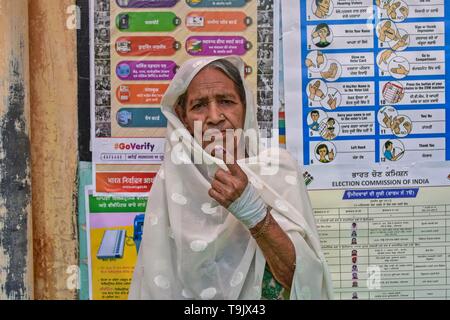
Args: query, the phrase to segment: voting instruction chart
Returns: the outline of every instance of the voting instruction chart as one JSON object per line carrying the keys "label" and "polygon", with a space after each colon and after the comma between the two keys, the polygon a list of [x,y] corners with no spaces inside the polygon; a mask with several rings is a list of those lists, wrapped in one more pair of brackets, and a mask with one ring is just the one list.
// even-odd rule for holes
{"label": "voting instruction chart", "polygon": [[450,153],[448,96],[447,89],[448,33],[449,3],[442,0],[392,0],[388,1],[348,0],[308,0],[282,2],[283,50],[286,104],[286,145],[303,169],[318,226],[322,247],[332,275],[336,299],[449,299],[450,290],[449,263],[450,236],[449,219]]}
{"label": "voting instruction chart", "polygon": [[450,152],[448,99],[446,70],[449,59],[448,40],[448,21],[450,5],[443,0],[375,0],[327,0],[319,1],[308,0],[282,3],[284,31],[294,28],[299,32],[295,35],[284,35],[284,52],[285,68],[286,87],[286,124],[288,149],[294,153],[303,166],[331,166],[343,164],[362,166],[374,164],[388,165],[446,161],[450,160]]}
{"label": "voting instruction chart", "polygon": [[274,14],[274,0],[230,0],[226,1],[202,0],[91,0],[91,4],[92,84],[91,106],[94,191],[97,195],[110,193],[135,196],[149,191],[158,168],[164,159],[165,134],[167,122],[160,108],[160,101],[182,63],[189,58],[236,55],[242,57],[246,65],[246,79],[253,91],[258,105],[258,121],[263,137],[271,138],[273,125],[274,86],[275,44]]}

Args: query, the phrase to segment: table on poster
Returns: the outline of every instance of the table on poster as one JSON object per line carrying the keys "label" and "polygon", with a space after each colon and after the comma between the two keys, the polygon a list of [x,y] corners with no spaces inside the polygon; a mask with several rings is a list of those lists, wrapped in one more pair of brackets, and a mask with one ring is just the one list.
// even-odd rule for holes
{"label": "table on poster", "polygon": [[[317,191],[310,192],[313,203],[323,250],[330,268],[337,299],[450,299],[450,201],[443,196],[446,192],[450,195],[450,188],[413,188],[404,190],[404,198],[390,198],[387,193],[383,199],[364,199],[364,191],[353,190]],[[329,206],[324,206],[324,197],[328,199]]]}

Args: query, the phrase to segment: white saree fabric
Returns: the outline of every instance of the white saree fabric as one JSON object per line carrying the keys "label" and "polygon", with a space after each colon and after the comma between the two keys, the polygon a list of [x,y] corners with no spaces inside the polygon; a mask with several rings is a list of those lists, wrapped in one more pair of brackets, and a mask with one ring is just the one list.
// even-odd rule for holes
{"label": "white saree fabric", "polygon": [[[230,213],[209,197],[210,182],[201,172],[207,172],[211,177],[219,166],[226,169],[223,161],[209,156],[189,133],[175,113],[174,106],[179,96],[184,93],[194,76],[207,64],[215,58],[189,60],[178,71],[162,101],[162,111],[168,120],[167,137],[165,157],[149,195],[143,237],[129,293],[129,299],[260,299],[263,275],[266,261],[256,242],[251,236],[247,228]],[[302,176],[294,159],[285,150],[267,150],[258,153],[258,149],[252,148],[248,150],[249,158],[238,160],[239,164],[259,192],[264,201],[273,208],[271,212],[277,222],[293,241],[296,253],[296,267],[289,299],[332,299],[332,285],[325,258],[322,252],[311,207]],[[246,116],[244,129],[252,128],[257,131],[256,110],[251,91],[246,87]],[[231,62],[244,74],[244,63],[239,57],[225,57]],[[197,156],[210,161],[210,165],[192,163]]]}

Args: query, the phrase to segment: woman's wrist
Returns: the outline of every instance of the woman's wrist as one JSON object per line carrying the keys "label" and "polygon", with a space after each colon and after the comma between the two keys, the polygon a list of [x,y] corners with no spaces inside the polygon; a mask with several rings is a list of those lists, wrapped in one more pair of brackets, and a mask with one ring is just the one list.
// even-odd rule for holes
{"label": "woman's wrist", "polygon": [[248,183],[248,184],[244,191],[239,198],[234,201],[227,209],[248,228],[251,229],[259,223],[265,218],[267,211],[267,206],[252,184]]}
{"label": "woman's wrist", "polygon": [[272,220],[272,217],[270,213],[270,206],[267,206],[267,209],[266,214],[262,221],[261,221],[256,225],[254,227],[250,229],[250,232],[252,236],[255,240],[257,240],[265,235],[268,230]]}

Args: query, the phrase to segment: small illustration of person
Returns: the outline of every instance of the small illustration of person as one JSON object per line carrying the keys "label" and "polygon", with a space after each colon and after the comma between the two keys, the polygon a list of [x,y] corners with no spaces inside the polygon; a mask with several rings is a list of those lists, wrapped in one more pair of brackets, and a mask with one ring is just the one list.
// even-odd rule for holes
{"label": "small illustration of person", "polygon": [[332,110],[336,109],[338,106],[338,97],[340,100],[340,93],[336,90],[333,88],[331,88],[331,89],[329,92],[334,90],[334,93],[332,92],[328,94],[328,100],[327,98],[326,103],[327,105],[323,107],[327,107]]}
{"label": "small illustration of person", "polygon": [[120,84],[118,92],[119,90],[118,99],[122,102],[124,102],[129,101],[130,97],[130,90],[129,86],[125,85],[121,85]]}
{"label": "small illustration of person", "polygon": [[405,33],[403,36],[399,33],[401,32],[397,32],[397,35],[395,39],[392,40],[397,41],[394,45],[391,46],[391,47],[394,51],[398,51],[403,50],[408,46],[409,42],[409,34]]}
{"label": "small illustration of person", "polygon": [[391,20],[397,21],[399,22],[404,20],[408,17],[409,13],[409,9],[407,5],[402,1],[393,1],[392,4],[388,5],[385,9],[387,10],[387,14]]}
{"label": "small illustration of person", "polygon": [[[355,222],[353,222],[352,225],[352,230],[355,230],[356,232],[357,227],[357,223]],[[356,251],[355,249],[354,251]]]}
{"label": "small illustration of person", "polygon": [[193,38],[188,40],[186,46],[188,52],[197,53],[202,52],[203,50],[203,48],[202,41],[198,39]]}
{"label": "small illustration of person", "polygon": [[358,279],[358,275],[357,272],[352,272],[352,278],[353,280],[357,280]]}
{"label": "small illustration of person", "polygon": [[393,51],[389,49],[387,49],[382,52],[379,57],[378,64],[380,67],[388,64],[389,60],[393,54],[395,55]]}
{"label": "small illustration of person", "polygon": [[312,122],[313,123],[309,124],[309,128],[314,131],[318,131],[320,126],[318,121],[320,116],[319,112],[318,110],[314,110],[310,112],[310,115]]}
{"label": "small illustration of person", "polygon": [[357,263],[357,256],[352,256],[352,263],[355,263],[353,264]]}
{"label": "small illustration of person", "polygon": [[321,67],[325,62],[325,56],[321,51],[317,51],[316,58],[315,56],[316,63],[313,62],[313,58],[309,54],[305,61],[305,65],[309,68],[320,69]]}
{"label": "small illustration of person", "polygon": [[357,251],[358,250],[354,249],[352,251],[352,256],[357,256]]}
{"label": "small illustration of person", "polygon": [[391,115],[389,115],[384,111],[381,110],[380,112],[383,116],[382,120],[384,127],[391,129],[393,134],[400,137],[404,137],[411,133],[413,125],[412,126],[412,121],[407,116],[401,115],[395,115],[395,113]]}
{"label": "small illustration of person", "polygon": [[406,117],[398,116],[394,118],[391,124],[391,128],[394,134],[399,135],[400,133],[400,125],[404,122],[405,118]]}
{"label": "small illustration of person", "polygon": [[396,30],[395,24],[389,20],[382,24],[379,30],[379,33],[378,37],[381,42],[383,42],[391,40],[398,40],[398,34]]}
{"label": "small illustration of person", "polygon": [[119,20],[118,27],[121,30],[125,30],[129,29],[129,15],[127,14],[120,14],[118,17]]}
{"label": "small illustration of person", "polygon": [[403,124],[404,129],[406,130],[406,134],[409,134],[412,130],[412,123],[408,121],[405,121]]}
{"label": "small illustration of person", "polygon": [[383,90],[382,92],[383,96],[388,103],[394,104],[400,102],[403,98],[405,94],[403,86],[400,83],[396,82],[389,81],[384,85]]}
{"label": "small illustration of person", "polygon": [[401,3],[399,2],[393,2],[387,9],[387,13],[389,17],[393,20],[397,19],[397,12],[396,14],[397,9],[401,6]]}
{"label": "small illustration of person", "polygon": [[358,287],[358,283],[356,280],[352,282],[352,287]]}
{"label": "small illustration of person", "polygon": [[189,17],[188,15],[186,22],[186,26],[191,27],[203,27],[204,25],[205,19],[203,16],[191,15]]}
{"label": "small illustration of person", "polygon": [[313,13],[319,18],[324,18],[330,15],[330,11],[331,5],[332,4],[331,0],[315,0],[315,3],[317,8],[315,12]]}
{"label": "small illustration of person", "polygon": [[352,237],[357,237],[357,234],[355,230],[353,230],[351,234]]}
{"label": "small illustration of person", "polygon": [[321,133],[322,137],[327,140],[331,140],[335,138],[336,138],[335,127],[336,122],[334,118],[328,118],[326,122],[326,126],[322,132]]}
{"label": "small illustration of person", "polygon": [[131,41],[127,40],[118,40],[116,43],[116,50],[119,54],[122,53],[127,53],[131,52],[132,49],[131,45]]}
{"label": "small illustration of person", "polygon": [[385,127],[390,128],[391,128],[392,122],[392,116],[390,116],[385,112],[383,112],[383,120],[382,120],[385,126]]}
{"label": "small illustration of person", "polygon": [[98,31],[98,36],[100,40],[104,42],[108,42],[109,40],[109,33],[108,29],[104,28],[103,28]]}
{"label": "small illustration of person", "polygon": [[329,80],[335,80],[335,79],[338,74],[339,68],[337,63],[335,62],[332,62],[328,71],[323,71],[320,73],[323,78]]}
{"label": "small illustration of person", "polygon": [[117,66],[117,75],[120,77],[124,77],[122,78],[128,77],[131,73],[131,66],[126,63],[122,63]]}
{"label": "small illustration of person", "polygon": [[358,266],[356,265],[352,265],[352,270],[353,272],[357,272],[358,270]]}
{"label": "small illustration of person", "polygon": [[405,58],[401,57],[400,58],[396,58],[391,61],[389,65],[390,71],[392,76],[399,79],[404,77],[408,75],[410,70],[410,66],[408,61]]}
{"label": "small illustration of person", "polygon": [[116,115],[116,119],[117,121],[120,126],[125,126],[129,125],[132,121],[132,113],[126,110],[120,110]]}
{"label": "small illustration of person", "polygon": [[309,87],[309,99],[315,101],[319,100],[323,100],[325,97],[325,93],[320,89],[321,85],[321,81],[320,80],[316,80],[314,84],[310,84]]}
{"label": "small illustration of person", "polygon": [[352,299],[354,300],[359,299],[358,296],[357,292],[353,292],[352,295]]}
{"label": "small illustration of person", "polygon": [[400,153],[396,155],[396,151],[395,149],[392,141],[388,140],[387,142],[386,140],[384,147],[385,147],[384,156],[387,160],[391,161],[395,161],[397,160],[403,155],[404,151],[404,150],[400,152]]}
{"label": "small illustration of person", "polygon": [[[328,47],[331,43],[328,39],[331,34],[331,31],[327,23],[322,23],[317,25],[313,33],[312,34],[312,38],[315,45],[320,48],[324,48]],[[318,38],[319,38],[318,41],[314,39]]]}
{"label": "small illustration of person", "polygon": [[409,13],[409,8],[406,6],[401,6],[399,10],[402,15],[403,15],[403,19],[406,19],[408,17]]}
{"label": "small illustration of person", "polygon": [[391,0],[376,0],[376,4],[379,8],[384,9],[388,9],[390,4]]}
{"label": "small illustration of person", "polygon": [[316,60],[317,64],[317,68],[320,68],[323,63],[324,65],[325,59],[325,58],[324,54],[320,51],[318,51],[317,54]]}
{"label": "small illustration of person", "polygon": [[352,246],[353,245],[356,245],[357,244],[357,240],[354,236],[351,241]]}
{"label": "small illustration of person", "polygon": [[318,156],[319,154],[319,161],[322,163],[328,163],[334,160],[334,151],[333,149],[329,150],[327,145],[325,144],[321,144],[317,147],[316,152]]}

